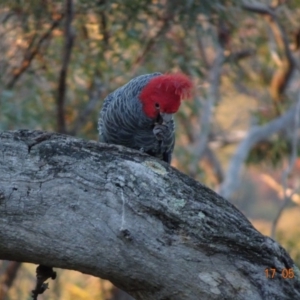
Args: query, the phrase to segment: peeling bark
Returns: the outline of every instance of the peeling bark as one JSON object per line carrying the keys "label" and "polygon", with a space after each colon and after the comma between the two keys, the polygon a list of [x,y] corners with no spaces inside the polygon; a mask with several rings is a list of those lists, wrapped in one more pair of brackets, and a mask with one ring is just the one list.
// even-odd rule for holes
{"label": "peeling bark", "polygon": [[[300,272],[284,249],[273,240],[260,234],[234,206],[211,190],[164,163],[142,153],[123,147],[82,140],[60,134],[20,130],[0,133],[0,259],[28,262],[79,271],[109,280],[137,299],[175,300],[190,299],[273,299],[300,299]],[[293,279],[283,279],[281,275],[282,269],[292,269],[295,275]],[[272,280],[265,277],[265,268],[275,268],[277,272]]]}

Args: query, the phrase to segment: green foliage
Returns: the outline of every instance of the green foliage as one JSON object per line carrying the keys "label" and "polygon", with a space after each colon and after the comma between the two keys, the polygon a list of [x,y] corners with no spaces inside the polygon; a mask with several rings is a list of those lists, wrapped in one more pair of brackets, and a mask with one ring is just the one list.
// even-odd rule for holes
{"label": "green foliage", "polygon": [[261,142],[254,146],[251,151],[248,157],[246,162],[247,164],[262,165],[268,166],[269,165],[276,167],[281,164],[283,160],[289,156],[291,152],[291,146],[290,142],[284,139],[284,137],[278,135],[270,140]]}

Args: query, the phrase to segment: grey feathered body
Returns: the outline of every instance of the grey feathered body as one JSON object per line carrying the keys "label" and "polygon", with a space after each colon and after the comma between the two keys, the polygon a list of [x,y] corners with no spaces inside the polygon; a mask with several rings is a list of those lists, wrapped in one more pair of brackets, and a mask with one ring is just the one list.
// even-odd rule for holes
{"label": "grey feathered body", "polygon": [[153,131],[155,125],[157,120],[147,117],[143,110],[141,101],[139,99],[139,95],[151,78],[161,75],[160,73],[154,73],[136,77],[123,86],[111,93],[106,97],[100,114],[98,126],[100,137],[100,141],[105,143],[122,145],[134,149],[140,150],[170,163],[175,141],[174,122],[172,118],[166,125],[166,129],[162,140],[158,140]]}

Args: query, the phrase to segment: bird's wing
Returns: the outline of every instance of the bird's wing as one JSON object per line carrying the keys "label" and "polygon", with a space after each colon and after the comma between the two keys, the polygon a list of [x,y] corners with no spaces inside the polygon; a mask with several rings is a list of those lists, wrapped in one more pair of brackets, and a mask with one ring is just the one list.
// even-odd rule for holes
{"label": "bird's wing", "polygon": [[114,98],[113,93],[110,93],[104,100],[102,108],[100,112],[98,122],[98,126],[99,136],[100,142],[106,142],[103,139],[104,124],[103,117],[106,113],[107,110]]}

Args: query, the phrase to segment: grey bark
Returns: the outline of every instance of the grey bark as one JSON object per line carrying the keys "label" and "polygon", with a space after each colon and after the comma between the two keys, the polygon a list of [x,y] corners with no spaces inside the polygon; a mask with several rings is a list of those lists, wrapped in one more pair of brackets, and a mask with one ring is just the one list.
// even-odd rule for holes
{"label": "grey bark", "polygon": [[[273,240],[260,234],[234,206],[211,190],[166,164],[147,155],[124,147],[82,140],[67,136],[36,131],[20,130],[0,133],[0,259],[28,262],[75,270],[107,279],[137,299],[161,300],[174,299],[245,299],[249,300],[300,299],[300,272],[284,249]],[[293,268],[295,275],[294,279],[283,279],[280,272],[285,268]],[[273,279],[266,278],[264,268],[277,268],[277,273]]]}

